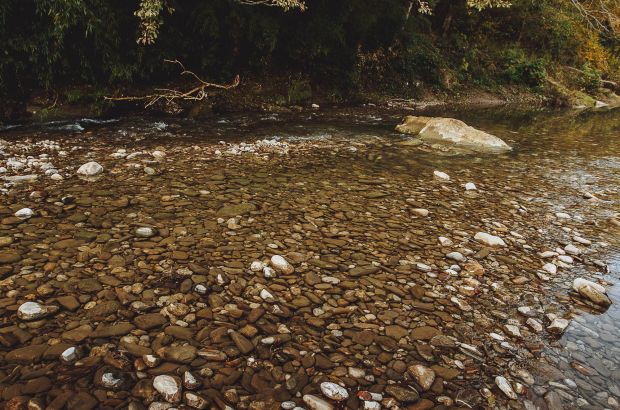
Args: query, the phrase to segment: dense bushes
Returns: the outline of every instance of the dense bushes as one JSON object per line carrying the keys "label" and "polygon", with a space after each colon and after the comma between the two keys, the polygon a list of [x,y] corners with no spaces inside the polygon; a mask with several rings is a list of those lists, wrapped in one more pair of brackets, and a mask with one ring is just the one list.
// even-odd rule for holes
{"label": "dense bushes", "polygon": [[309,84],[320,84],[349,93],[378,87],[395,92],[409,91],[419,83],[441,87],[450,86],[455,82],[494,85],[504,83],[536,87],[543,85],[550,65],[567,65],[585,69],[589,79],[583,87],[593,89],[600,85],[600,75],[611,77],[618,74],[618,63],[608,44],[592,32],[566,0],[515,0],[511,8],[486,9],[478,13],[467,8],[465,0],[438,0],[431,3],[433,15],[421,14],[415,10],[407,18],[408,0],[309,0],[305,11],[243,6],[230,0],[172,0],[175,11],[171,16],[164,12],[157,41],[149,47],[137,44],[139,21],[133,14],[139,4],[139,0],[2,0],[0,6],[0,94],[20,97],[37,88],[54,88],[80,83],[100,85],[149,84],[172,79],[176,69],[161,64],[163,58],[177,58],[204,76],[217,81],[228,81],[237,73],[263,78],[273,74],[284,74],[298,79],[288,99],[297,100],[308,95]]}

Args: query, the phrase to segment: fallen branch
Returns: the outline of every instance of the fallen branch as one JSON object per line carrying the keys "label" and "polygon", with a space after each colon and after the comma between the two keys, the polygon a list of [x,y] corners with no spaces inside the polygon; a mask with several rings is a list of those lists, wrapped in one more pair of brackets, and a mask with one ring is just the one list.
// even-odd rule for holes
{"label": "fallen branch", "polygon": [[105,100],[114,101],[146,101],[145,109],[162,100],[168,103],[178,100],[194,100],[194,101],[206,99],[208,96],[206,89],[211,88],[228,90],[237,87],[240,82],[240,78],[238,74],[230,84],[220,84],[207,82],[203,80],[193,72],[186,69],[180,61],[176,60],[169,60],[165,59],[164,62],[168,63],[177,64],[182,68],[181,75],[188,75],[198,81],[198,85],[186,91],[181,91],[173,89],[161,88],[154,88],[155,93],[143,96],[104,97]]}

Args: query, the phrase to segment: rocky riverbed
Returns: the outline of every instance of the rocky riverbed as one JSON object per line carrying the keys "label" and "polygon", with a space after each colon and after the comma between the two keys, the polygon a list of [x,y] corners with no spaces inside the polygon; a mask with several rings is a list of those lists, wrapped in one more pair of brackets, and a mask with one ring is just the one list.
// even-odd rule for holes
{"label": "rocky riverbed", "polygon": [[7,128],[0,135],[0,384],[0,399],[8,409],[180,408],[245,409],[432,409],[463,408],[587,409],[620,408],[620,285],[620,218],[620,116],[616,113],[571,115],[485,113],[461,114],[472,124],[501,137],[515,149],[500,155],[455,155],[424,143],[416,144],[391,131],[401,114],[317,113],[288,118],[275,116],[218,118],[208,123],[122,119],[100,124],[93,120]]}

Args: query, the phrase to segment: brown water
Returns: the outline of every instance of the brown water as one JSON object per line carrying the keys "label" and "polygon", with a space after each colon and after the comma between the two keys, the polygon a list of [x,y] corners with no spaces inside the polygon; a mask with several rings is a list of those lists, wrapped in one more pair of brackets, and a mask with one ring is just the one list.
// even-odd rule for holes
{"label": "brown water", "polygon": [[[57,343],[74,323],[96,326],[102,318],[88,318],[86,304],[113,298],[105,292],[138,282],[162,295],[193,294],[186,303],[194,313],[208,306],[211,316],[177,317],[183,327],[194,329],[251,325],[243,315],[237,321],[221,309],[233,303],[246,312],[253,303],[288,307],[292,314],[268,316],[257,334],[266,337],[274,323],[287,325],[294,339],[276,350],[255,352],[265,367],[245,365],[248,354],[230,353],[229,342],[208,339],[192,342],[199,348],[218,348],[243,361],[223,364],[193,362],[189,367],[204,378],[204,396],[221,409],[220,399],[235,408],[247,408],[252,401],[302,401],[297,392],[321,395],[317,383],[327,379],[344,384],[351,393],[361,390],[384,392],[385,385],[413,386],[425,400],[417,406],[553,408],[558,399],[565,408],[618,408],[620,393],[620,227],[614,224],[620,210],[620,112],[548,113],[496,109],[449,113],[498,136],[515,148],[503,155],[454,155],[428,146],[402,146],[403,137],[391,131],[404,113],[361,110],[276,115],[216,117],[209,121],[127,118],[101,123],[86,120],[14,127],[0,132],[0,168],[11,158],[31,164],[3,175],[39,174],[37,182],[5,186],[0,198],[0,216],[6,218],[21,207],[30,207],[38,214],[21,225],[5,219],[0,225],[0,236],[14,238],[8,248],[20,254],[19,261],[1,265],[2,285],[3,332],[12,332],[17,306],[27,299],[54,304],[58,295],[78,294],[81,308],[52,317],[37,326],[20,325],[34,338],[22,344]],[[56,388],[91,391],[102,405],[143,401],[130,394],[137,370],[122,368],[133,381],[119,391],[97,384],[97,375],[74,386],[58,375],[72,373],[64,366],[49,374]],[[293,277],[264,278],[248,271],[251,263],[274,254],[300,254]],[[605,283],[614,304],[605,311],[588,306],[570,290],[575,276]],[[445,345],[410,333],[388,348],[377,341],[389,325],[411,330],[426,326],[452,339]],[[516,308],[528,305],[546,328],[548,313],[572,320],[562,336],[530,329]],[[541,252],[564,247],[571,242],[582,251],[555,274],[543,273]],[[194,263],[206,269],[209,292],[222,298],[222,304],[191,291],[193,284],[168,274],[186,266],[198,276]],[[402,369],[401,362],[432,367],[441,381],[426,391]],[[261,383],[232,382],[240,397],[234,398],[217,377],[235,366],[245,374],[260,375]],[[460,274],[445,273],[454,263],[444,255],[455,250],[484,267],[484,275],[471,274],[463,262]],[[310,380],[296,388],[282,389],[285,380],[262,371],[275,367],[290,376],[304,369]],[[91,159],[103,164],[105,173],[92,182],[74,177],[76,168]],[[508,247],[487,251],[472,238],[480,230],[505,238]],[[132,322],[137,311],[124,302],[121,312],[108,312],[102,323]],[[143,247],[133,233],[138,226],[154,226],[160,231],[153,244]],[[509,379],[519,398],[511,401],[493,383],[498,374]],[[330,360],[322,368],[295,357],[305,350]],[[89,351],[105,342],[119,344],[119,336],[80,341]],[[41,163],[51,163],[65,179],[56,182],[44,174]],[[225,210],[233,204],[253,204],[239,219]],[[99,278],[98,291],[80,291],[80,282],[93,277]],[[354,267],[380,266],[380,271],[357,276]],[[368,345],[356,334],[367,329],[377,338]],[[4,359],[0,376],[11,374],[16,364]],[[266,287],[277,300],[264,302],[257,294]],[[450,182],[433,179],[434,169],[450,174]],[[154,330],[141,342],[147,348],[158,340]],[[314,284],[309,273],[338,280]],[[522,336],[511,336],[504,325],[517,324]],[[131,291],[138,300],[155,301],[150,294]],[[27,395],[49,401],[51,390]],[[164,150],[166,158],[155,162],[150,152]],[[15,386],[28,379],[27,370],[21,378],[7,378]],[[21,342],[2,346],[5,353],[22,346]],[[72,246],[57,246],[59,240],[78,239]],[[429,209],[429,217],[415,215],[414,208]],[[353,377],[350,368],[364,370],[366,377]],[[437,237],[448,237],[453,244],[440,246]],[[575,242],[575,235],[590,240],[590,246]],[[474,182],[478,190],[465,192],[467,182]],[[68,290],[64,283],[78,283],[78,290]],[[362,402],[351,399],[347,405],[357,409]],[[65,196],[74,196],[76,202],[58,202]],[[535,381],[518,372],[521,368],[530,373]],[[161,344],[180,344],[174,337]],[[557,213],[567,213],[571,219],[558,218]],[[345,314],[334,308],[352,308]]]}

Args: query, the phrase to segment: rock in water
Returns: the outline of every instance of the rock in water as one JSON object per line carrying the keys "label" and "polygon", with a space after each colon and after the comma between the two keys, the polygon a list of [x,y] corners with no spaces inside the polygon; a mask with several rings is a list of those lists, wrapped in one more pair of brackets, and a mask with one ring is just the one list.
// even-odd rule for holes
{"label": "rock in water", "polygon": [[38,303],[34,302],[25,302],[18,308],[17,315],[19,319],[26,321],[30,321],[40,319],[54,313],[59,310],[57,306],[44,306]]}
{"label": "rock in water", "polygon": [[406,116],[402,123],[396,126],[396,131],[400,133],[406,134],[417,135],[427,124],[433,118],[425,116]]}
{"label": "rock in water", "polygon": [[97,175],[103,172],[103,167],[99,164],[96,162],[92,161],[87,163],[86,163],[81,166],[80,167],[77,172],[79,175],[88,176],[92,176]]}
{"label": "rock in water", "polygon": [[410,366],[408,370],[410,374],[414,377],[416,381],[425,392],[430,389],[436,377],[435,372],[431,369],[422,365],[419,364]]}
{"label": "rock in water", "polygon": [[434,171],[434,176],[439,179],[446,180],[450,180],[450,176],[447,174],[441,171]]}
{"label": "rock in water", "polygon": [[19,210],[13,215],[18,218],[23,220],[31,218],[34,214],[33,210],[29,208],[23,208]]}
{"label": "rock in water", "polygon": [[577,292],[582,296],[588,299],[592,302],[596,304],[601,306],[606,307],[610,306],[612,302],[606,294],[606,289],[602,286],[598,284],[582,278],[576,278],[573,283],[573,289]]}
{"label": "rock in water", "polygon": [[333,410],[334,406],[326,401],[316,396],[309,394],[303,395],[303,401],[305,402],[309,409],[314,410]]}
{"label": "rock in water", "polygon": [[153,386],[162,396],[167,402],[172,403],[178,403],[181,399],[182,388],[181,387],[181,380],[177,377],[166,375],[159,375],[154,378],[153,382]]}
{"label": "rock in water", "polygon": [[568,325],[569,325],[569,321],[567,319],[559,318],[555,318],[552,322],[548,327],[549,332],[558,334],[562,334],[565,330]]}
{"label": "rock in water", "polygon": [[150,227],[140,227],[135,230],[136,236],[146,238],[152,237],[153,236],[157,234],[156,230]]}
{"label": "rock in water", "polygon": [[507,380],[507,379],[502,376],[497,376],[495,380],[496,384],[500,389],[509,399],[516,400],[518,397],[511,385]]}
{"label": "rock in water", "polygon": [[283,257],[279,255],[274,255],[271,259],[271,264],[274,269],[278,272],[286,275],[291,274],[294,272],[294,267]]}
{"label": "rock in water", "polygon": [[492,135],[472,127],[459,120],[451,118],[434,118],[409,116],[405,118],[404,122],[396,127],[396,131],[419,136],[421,140],[431,143],[437,143],[449,145],[475,152],[499,152],[511,150],[511,147],[498,137]]}
{"label": "rock in water", "polygon": [[348,399],[349,395],[346,389],[335,383],[331,382],[323,382],[320,386],[322,393],[327,397],[333,400],[340,401]]}
{"label": "rock in water", "polygon": [[475,240],[484,244],[488,246],[494,247],[495,246],[506,246],[505,242],[500,237],[491,235],[487,233],[482,232],[478,232],[474,237]]}

